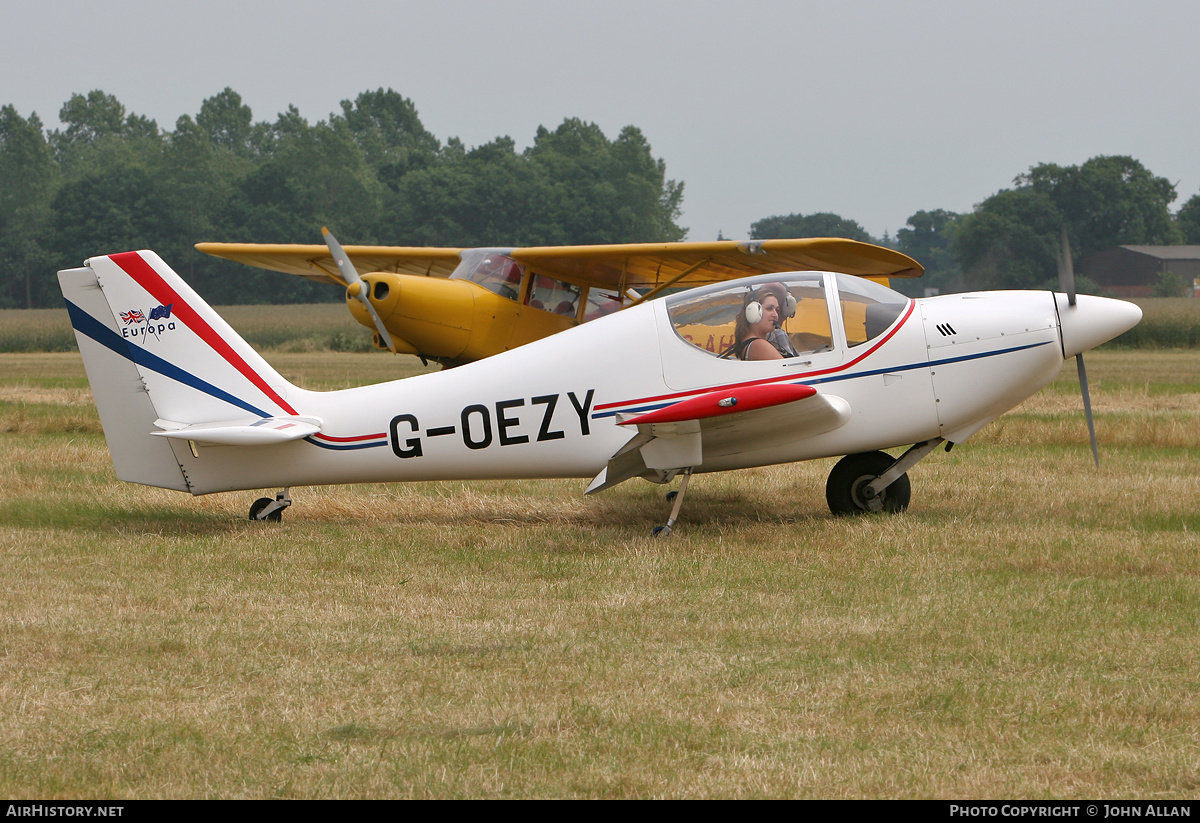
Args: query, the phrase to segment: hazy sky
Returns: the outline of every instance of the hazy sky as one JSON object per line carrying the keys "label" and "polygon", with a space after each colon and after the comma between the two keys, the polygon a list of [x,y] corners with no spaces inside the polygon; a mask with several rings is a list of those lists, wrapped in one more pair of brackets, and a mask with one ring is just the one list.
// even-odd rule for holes
{"label": "hazy sky", "polygon": [[896,232],[917,209],[967,211],[1036,163],[1078,164],[1097,154],[1129,154],[1177,185],[1176,208],[1200,190],[1200,4],[1194,0],[943,2],[884,0],[593,1],[372,0],[170,3],[129,0],[0,0],[0,101],[57,128],[57,112],[70,95],[99,88],[166,129],[228,85],[243,96],[257,120],[272,120],[290,103],[314,123],[363,91],[388,86],[413,100],[426,127],[443,141],[455,135],[471,147],[505,134],[526,147],[540,124],[552,129],[568,116],[596,122],[611,139],[627,123],[640,127],[671,178],[685,181],[682,223],[693,240],[746,237],[753,220],[781,213],[831,211],[856,220],[874,235]]}

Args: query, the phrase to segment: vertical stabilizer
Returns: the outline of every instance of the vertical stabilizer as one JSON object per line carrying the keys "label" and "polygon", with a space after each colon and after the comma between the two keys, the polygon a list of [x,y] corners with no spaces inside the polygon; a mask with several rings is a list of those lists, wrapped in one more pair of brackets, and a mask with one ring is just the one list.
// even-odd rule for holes
{"label": "vertical stabilizer", "polygon": [[117,473],[120,479],[168,488],[194,491],[186,476],[189,448],[185,440],[152,436],[152,432],[210,423],[257,420],[297,414],[286,398],[294,389],[152,251],[142,251],[90,258],[85,267],[58,273]]}
{"label": "vertical stabilizer", "polygon": [[130,358],[118,350],[125,345],[92,268],[59,271],[59,282],[68,307],[79,347],[117,476],[121,480],[180,490],[189,490],[187,478],[174,452],[176,446],[167,440],[150,436],[158,416],[150,399],[140,373]]}

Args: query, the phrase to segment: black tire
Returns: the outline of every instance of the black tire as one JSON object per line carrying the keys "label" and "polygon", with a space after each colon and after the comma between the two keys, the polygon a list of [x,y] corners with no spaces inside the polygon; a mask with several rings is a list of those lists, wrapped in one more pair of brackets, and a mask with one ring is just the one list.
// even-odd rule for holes
{"label": "black tire", "polygon": [[[866,514],[872,511],[861,494],[861,489],[885,472],[895,462],[895,458],[883,452],[875,452],[849,455],[841,459],[831,471],[827,482],[826,493],[827,504],[834,515],[841,516]],[[898,513],[907,509],[911,496],[911,486],[907,474],[903,474],[882,492],[882,512]]]}
{"label": "black tire", "polygon": [[279,509],[267,515],[265,519],[258,516],[267,506],[274,502],[273,499],[264,497],[255,501],[250,508],[249,513],[249,519],[252,521],[259,521],[263,519],[274,522],[281,522],[283,509]]}

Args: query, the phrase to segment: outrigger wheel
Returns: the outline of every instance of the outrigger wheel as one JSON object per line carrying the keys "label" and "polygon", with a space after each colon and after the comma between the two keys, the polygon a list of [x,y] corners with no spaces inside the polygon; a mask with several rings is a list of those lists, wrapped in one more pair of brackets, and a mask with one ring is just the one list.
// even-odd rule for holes
{"label": "outrigger wheel", "polygon": [[275,498],[260,498],[253,503],[249,511],[249,521],[263,521],[280,522],[282,518],[282,513],[284,509],[291,505],[292,501],[288,495],[288,488],[277,493]]}
{"label": "outrigger wheel", "polygon": [[901,475],[874,497],[868,497],[865,492],[868,485],[897,463],[896,459],[881,451],[848,455],[840,460],[831,471],[827,481],[826,492],[827,503],[832,513],[839,516],[854,515],[883,511],[894,513],[902,512],[908,507],[911,496],[911,485],[906,473]]}

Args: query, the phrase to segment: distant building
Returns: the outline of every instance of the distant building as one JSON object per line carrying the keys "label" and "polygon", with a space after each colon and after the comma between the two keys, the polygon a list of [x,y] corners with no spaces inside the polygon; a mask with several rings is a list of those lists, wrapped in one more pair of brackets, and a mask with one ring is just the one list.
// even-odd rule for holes
{"label": "distant building", "polygon": [[1150,297],[1163,272],[1172,272],[1179,276],[1190,286],[1200,275],[1200,245],[1161,246],[1139,245],[1124,245],[1091,255],[1081,260],[1077,268],[1078,274],[1088,278],[1105,291],[1119,297]]}

